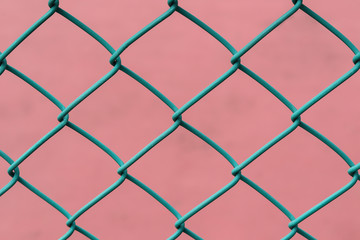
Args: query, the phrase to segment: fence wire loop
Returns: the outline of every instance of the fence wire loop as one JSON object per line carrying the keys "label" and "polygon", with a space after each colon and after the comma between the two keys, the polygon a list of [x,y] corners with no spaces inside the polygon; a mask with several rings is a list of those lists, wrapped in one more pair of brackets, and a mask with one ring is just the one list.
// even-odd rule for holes
{"label": "fence wire loop", "polygon": [[48,2],[48,6],[51,8],[55,7],[56,8],[60,7],[59,6],[59,0],[49,0]]}
{"label": "fence wire loop", "polygon": [[[288,218],[290,232],[281,239],[288,240],[298,234],[309,240],[317,239],[299,227],[300,223],[345,193],[360,180],[360,163],[356,164],[336,145],[319,132],[301,120],[301,115],[319,101],[355,74],[360,68],[360,52],[345,36],[304,4],[302,0],[292,0],[294,5],[287,12],[272,23],[251,41],[238,51],[223,37],[199,19],[178,5],[178,0],[168,0],[167,4],[171,7],[126,41],[116,50],[108,42],[86,25],[66,11],[59,7],[59,0],[49,0],[48,5],[50,9],[6,49],[0,55],[0,75],[6,70],[34,89],[55,105],[61,111],[57,118],[59,124],[46,134],[25,152],[15,161],[8,155],[0,149],[0,157],[10,165],[7,171],[11,179],[5,186],[0,189],[0,196],[6,193],[17,183],[21,184],[55,209],[67,219],[66,224],[69,228],[59,239],[66,240],[76,231],[89,239],[99,239],[88,231],[77,225],[75,221],[124,182],[129,181],[150,195],[176,218],[175,225],[175,232],[168,239],[176,239],[183,233],[194,239],[204,239],[185,226],[186,222],[200,211],[234,187],[240,182],[246,184],[265,198]],[[257,44],[298,10],[302,11],[315,20],[337,37],[355,54],[352,60],[355,65],[346,73],[298,109],[276,89],[242,63],[241,58]],[[230,61],[232,66],[221,76],[179,108],[157,89],[140,76],[122,64],[121,55],[128,47],[159,24],[171,16],[175,11],[192,22],[223,45],[232,55]],[[234,74],[238,70],[243,72],[268,91],[291,111],[290,119],[293,123],[248,158],[236,160],[215,142],[191,125],[183,120],[182,115],[186,111]],[[93,85],[76,98],[66,107],[57,99],[36,82],[8,64],[5,58],[47,20],[52,17],[55,12],[85,32],[106,49],[111,55],[109,61],[113,68]],[[298,128],[302,128],[327,146],[339,156],[348,166],[348,173],[352,178],[346,185],[301,215],[296,217],[269,193],[247,177],[243,175],[241,171],[263,154]],[[72,110],[115,75],[120,70],[153,94],[173,111],[172,118],[173,124],[127,161],[123,162],[118,155],[96,138],[70,121],[69,117]],[[162,197],[149,187],[128,173],[128,169],[142,158],[149,151],[180,127],[188,131],[222,155],[224,159],[232,166],[233,179],[227,184],[201,203],[186,213],[182,215]],[[70,214],[61,206],[20,176],[20,165],[34,152],[65,127],[81,135],[114,160],[118,166],[117,172],[120,176],[114,183],[74,213]]]}
{"label": "fence wire loop", "polygon": [[178,0],[168,0],[168,6],[171,7],[174,5],[174,6],[178,6]]}
{"label": "fence wire loop", "polygon": [[358,172],[360,169],[360,163],[358,164],[353,166],[349,168],[348,173],[350,176],[354,177],[355,175],[356,173],[357,175],[357,176],[359,179],[360,180],[359,176],[359,172]]}
{"label": "fence wire loop", "polygon": [[235,65],[236,64],[240,66],[241,62],[241,60],[240,56],[233,55],[233,56],[230,61],[232,65]]}
{"label": "fence wire loop", "polygon": [[360,52],[356,54],[353,58],[353,62],[355,65],[360,62]]}
{"label": "fence wire loop", "polygon": [[[2,74],[6,69],[7,63],[6,59],[4,59],[0,61],[0,75],[2,75]],[[0,51],[0,57],[2,53]]]}
{"label": "fence wire loop", "polygon": [[112,55],[109,61],[111,65],[115,67],[116,65],[118,68],[119,69],[121,65],[121,60],[119,55],[121,54],[115,54],[113,55]]}
{"label": "fence wire loop", "polygon": [[301,4],[303,3],[303,0],[292,0],[292,2],[295,6],[298,2]]}

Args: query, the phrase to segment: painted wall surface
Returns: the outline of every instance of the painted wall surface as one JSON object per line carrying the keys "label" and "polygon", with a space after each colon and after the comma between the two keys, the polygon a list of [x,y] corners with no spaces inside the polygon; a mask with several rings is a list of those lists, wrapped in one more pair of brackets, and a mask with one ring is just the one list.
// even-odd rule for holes
{"label": "painted wall surface", "polygon": [[[321,91],[353,67],[353,53],[338,39],[303,12],[299,11],[242,57],[242,63],[263,78],[299,108]],[[231,68],[231,54],[220,44],[196,25],[176,12],[166,20],[132,45],[121,54],[122,63],[142,77],[180,107]],[[291,112],[269,92],[244,73],[238,71],[182,115],[183,119],[215,141],[240,163],[291,125]],[[109,62],[110,54],[101,45],[59,14],[55,14],[7,57],[8,64],[30,77],[67,106],[111,69]],[[242,173],[268,192],[297,217],[351,181],[346,163],[324,144],[299,128],[244,169]],[[70,113],[70,120],[97,138],[112,150],[125,162],[173,124],[171,110],[144,87],[123,73],[119,72]],[[186,213],[232,180],[232,166],[217,152],[191,133],[180,127],[129,168],[128,172],[154,190],[182,214]],[[21,176],[73,214],[118,179],[117,165],[110,157],[79,134],[65,127],[21,164]],[[187,227],[205,239],[250,240],[279,240],[289,233],[289,219],[262,196],[240,180],[235,187],[186,222]],[[175,232],[175,217],[149,195],[129,181],[125,181],[121,186],[79,218],[76,223],[101,239],[112,240],[165,239]],[[38,140],[58,124],[59,109],[28,85],[6,70],[0,77],[0,149],[16,160]],[[238,50],[294,5],[291,0],[223,1],[179,0],[179,5],[206,23],[225,38]],[[105,39],[116,49],[139,30],[168,9],[166,0],[101,0],[84,1],[60,0],[60,6],[90,27]],[[359,72],[302,115],[302,120],[327,137],[343,150],[355,163],[359,163],[360,119],[360,77]],[[65,216],[18,183],[0,198],[0,239],[18,240],[31,239],[59,239],[68,229]],[[356,184],[351,190],[298,225],[319,240],[360,239],[360,187]],[[0,52],[4,50],[49,9],[45,0],[0,0]],[[305,4],[331,23],[360,48],[359,1],[349,0],[338,1],[304,0]],[[0,186],[6,185],[11,179],[7,173],[8,163],[0,160]],[[75,232],[69,239],[81,240],[86,238]],[[191,239],[183,234],[178,239]],[[292,239],[304,239],[299,234]]]}

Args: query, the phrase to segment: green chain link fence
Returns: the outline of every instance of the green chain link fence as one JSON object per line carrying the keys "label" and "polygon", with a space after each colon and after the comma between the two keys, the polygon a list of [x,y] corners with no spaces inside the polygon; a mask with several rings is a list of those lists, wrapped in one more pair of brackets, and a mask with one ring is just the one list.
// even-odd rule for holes
{"label": "green chain link fence", "polygon": [[[291,220],[288,225],[290,232],[282,239],[290,239],[298,233],[307,239],[317,239],[301,229],[298,225],[313,214],[352,188],[360,178],[359,174],[360,164],[355,165],[349,157],[333,143],[324,136],[301,120],[301,115],[316,103],[348,79],[360,69],[360,52],[345,36],[317,14],[303,4],[302,0],[293,0],[294,6],[240,50],[238,51],[220,35],[196,17],[179,6],[177,0],[168,0],[169,9],[129,39],[116,50],[106,41],[86,25],[64,10],[59,7],[59,0],[51,0],[47,3],[51,9],[37,21],[7,48],[0,56],[0,75],[6,70],[18,77],[35,89],[59,108],[61,112],[58,117],[59,124],[37,142],[18,159],[14,161],[5,153],[0,150],[0,156],[9,164],[8,173],[12,178],[10,182],[0,190],[0,197],[4,194],[18,182],[52,206],[68,219],[66,224],[70,229],[59,239],[68,239],[76,231],[91,239],[99,239],[88,231],[77,225],[75,221],[84,213],[122,184],[125,180],[129,180],[142,189],[154,198],[176,217],[175,233],[167,239],[176,239],[183,233],[195,239],[203,239],[185,226],[186,221],[218,198],[241,181],[247,184],[268,200]],[[318,94],[298,109],[274,88],[259,76],[241,63],[240,58],[250,50],[273,30],[298,11],[299,9],[317,21],[342,41],[356,55],[352,58],[354,65],[349,71]],[[233,56],[230,61],[232,66],[229,70],[181,107],[177,107],[165,96],[142,78],[121,63],[120,55],[132,44],[157,25],[171,16],[175,12],[177,12],[197,25],[221,43]],[[247,159],[239,164],[223,149],[201,132],[182,120],[182,114],[239,69],[264,87],[286,106],[292,112],[291,119],[293,124],[261,148]],[[59,14],[70,21],[91,36],[104,47],[111,54],[110,63],[113,67],[109,72],[66,107],[52,95],[34,81],[6,63],[6,57],[29,36],[55,13]],[[301,215],[296,218],[279,202],[251,180],[240,172],[265,152],[294,131],[299,126],[324,143],[341,157],[349,167],[348,173],[352,179],[346,185]],[[125,163],[110,149],[78,126],[69,121],[69,113],[80,103],[118,72],[122,71],[144,86],[170,108],[174,113],[172,117],[174,124],[146,146],[133,157]],[[233,180],[200,204],[184,215],[182,215],[164,199],[143,183],[127,173],[127,169],[140,159],[143,155],[176,130],[180,126],[191,132],[221,154],[233,167],[231,174],[234,176]],[[96,197],[72,215],[59,205],[20,176],[19,166],[36,150],[66,126],[70,128],[89,140],[115,160],[119,167],[117,172],[120,176],[118,180]]]}

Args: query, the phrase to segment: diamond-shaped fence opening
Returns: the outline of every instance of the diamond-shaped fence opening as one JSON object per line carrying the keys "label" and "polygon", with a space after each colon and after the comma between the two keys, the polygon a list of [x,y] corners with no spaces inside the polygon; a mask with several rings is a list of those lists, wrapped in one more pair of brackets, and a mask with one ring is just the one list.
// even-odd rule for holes
{"label": "diamond-shaped fence opening", "polygon": [[[278,238],[287,239],[303,237],[307,239],[316,239],[316,229],[308,227],[304,228],[303,224],[315,214],[322,211],[326,211],[328,205],[339,197],[345,195],[360,179],[359,174],[360,164],[354,161],[331,140],[321,133],[308,122],[301,118],[303,114],[325,98],[339,86],[353,77],[360,68],[360,53],[356,46],[338,30],[299,0],[293,0],[293,4],[285,13],[272,23],[242,48],[236,48],[219,33],[182,7],[182,2],[177,0],[167,0],[168,8],[160,15],[130,38],[121,44],[113,46],[87,25],[61,7],[60,0],[50,0],[48,4],[49,10],[35,22],[8,47],[1,49],[0,60],[0,76],[5,72],[12,75],[38,92],[43,95],[44,101],[48,101],[58,108],[57,124],[20,156],[15,158],[9,147],[1,148],[0,153],[0,159],[8,164],[7,172],[10,177],[0,190],[0,200],[17,189],[17,185],[22,185],[38,197],[40,202],[46,204],[64,216],[64,223],[69,228],[59,239],[79,238],[100,239],[93,232],[89,223],[83,225],[81,218],[88,212],[94,211],[106,201],[107,197],[126,184],[131,185],[150,197],[173,217],[174,228],[167,238],[172,239],[182,238],[187,235],[187,238],[197,239],[210,238],[219,239],[221,235],[226,239],[236,239],[236,236],[230,236],[220,230],[221,224],[205,229],[196,224],[191,224],[196,217],[202,215],[209,219],[218,217],[207,215],[206,209],[239,185],[246,185],[265,200],[267,204],[283,214],[288,220],[288,232]],[[348,48],[353,54],[352,61],[354,65],[350,66],[346,73],[299,106],[288,99],[263,76],[243,61],[243,57],[264,38],[295,14],[301,12],[319,23]],[[145,36],[153,29],[172,18],[174,13],[184,18],[209,37],[219,42],[219,46],[232,55],[228,62],[228,66],[221,76],[214,76],[210,84],[190,98],[182,105],[176,105],[171,95],[165,94],[149,82],[143,74],[136,72],[121,58],[128,48],[137,41]],[[205,131],[201,131],[186,119],[186,112],[199,102],[206,102],[207,94],[211,95],[213,90],[240,71],[262,87],[287,110],[289,123],[263,146],[246,158],[242,159],[235,158],[215,141],[209,138]],[[55,15],[72,24],[77,29],[102,46],[109,56],[110,69],[99,79],[86,89],[69,103],[65,105],[35,79],[30,78],[17,67],[16,61],[7,61],[15,50],[33,34]],[[347,166],[349,178],[346,184],[310,208],[299,214],[295,214],[290,211],[286,202],[281,202],[252,178],[247,175],[245,169],[258,160],[261,155],[292,134],[300,128],[319,141],[337,156],[333,161],[343,161]],[[140,150],[127,159],[121,158],[121,146],[115,151],[86,130],[82,126],[71,119],[72,112],[105,84],[110,85],[112,81],[119,81],[119,71],[128,76],[150,94],[158,99],[158,104],[162,104],[168,108],[171,113],[168,117],[173,121],[163,129],[161,133],[142,146]],[[21,167],[25,162],[29,165],[34,160],[30,156],[41,148],[46,148],[46,142],[65,129],[71,131],[83,138],[94,148],[110,156],[106,159],[99,159],[99,161],[112,161],[118,168],[113,170],[118,174],[118,178],[110,185],[82,206],[70,211],[26,180],[20,172]],[[221,160],[229,166],[228,173],[219,168],[217,174],[231,176],[230,180],[195,205],[185,207],[180,211],[175,205],[182,205],[182,200],[175,196],[176,204],[171,204],[164,195],[159,193],[149,186],[147,180],[140,181],[132,172],[136,165],[141,165],[143,161],[151,162],[145,156],[153,149],[159,147],[162,142],[180,129],[186,132],[210,148],[212,153],[216,151]],[[140,211],[147,214],[141,201],[127,202],[131,206],[111,204],[108,209],[112,211],[120,211],[124,208],[137,209],[136,205],[141,205]],[[206,155],[198,154],[197,159],[184,161],[187,168],[192,168],[192,161],[197,161],[195,165],[206,164]],[[137,232],[132,235],[144,239],[158,239],[158,237],[147,236],[146,228],[135,230]],[[141,173],[157,178],[156,171],[151,171],[151,167],[162,170],[159,161]],[[121,221],[127,222],[125,218],[114,220],[117,233],[115,239],[121,238]],[[40,232],[34,231],[25,237],[29,239],[43,238],[48,239]],[[145,111],[141,118],[145,121],[151,121],[147,116],[157,112]],[[298,146],[291,151],[295,154],[299,151],[306,151],[303,146]],[[182,62],[173,60],[170,53],[167,64],[177,64]],[[239,22],[233,30],[245,34]],[[259,111],[258,117],[267,122],[268,116]],[[183,198],[194,198],[195,191],[187,194],[183,194]],[[148,221],[156,222],[156,218],[149,211]],[[190,89],[194,81],[202,81],[198,79],[186,80]],[[45,171],[56,171],[56,163],[52,168],[39,169]],[[267,217],[261,212],[254,212],[255,217]],[[227,127],[225,122],[214,127],[221,129]],[[255,235],[260,233],[261,226],[254,227]],[[196,144],[187,148],[185,143],[180,151],[187,151]],[[2,206],[4,214],[3,219],[6,219],[6,206]],[[228,136],[233,140],[243,137],[239,136]],[[208,118],[217,118],[216,114],[209,114]],[[171,183],[164,180],[164,184],[174,187]],[[136,123],[129,127],[136,131]],[[137,58],[142,58],[141,52],[137,52]],[[340,236],[338,232],[334,239],[344,238]],[[282,169],[282,171],[297,171],[293,169]],[[214,234],[209,234],[217,230],[222,233]],[[353,239],[360,235],[353,232]],[[73,158],[85,158],[80,154]],[[84,2],[83,11],[88,11]],[[298,71],[307,71],[300,66]],[[239,125],[244,124],[239,116]],[[11,102],[5,102],[6,106],[11,106]],[[190,184],[184,177],[183,183]],[[208,58],[206,51],[202,57]],[[129,234],[124,239],[132,239]],[[78,79],[69,79],[75,83]],[[238,207],[234,199],[234,208]],[[102,235],[102,239],[111,237]],[[10,21],[2,24],[11,25]],[[121,104],[128,104],[125,99]],[[88,55],[93,54],[89,48]],[[353,216],[358,214],[349,211]],[[36,64],[36,60],[28,64]],[[263,238],[268,239],[265,232]],[[289,162],[293,159],[283,159]],[[78,173],[81,178],[81,168]],[[293,186],[295,192],[298,186]],[[90,186],[95,182],[89,181]],[[20,238],[25,235],[22,231]],[[3,236],[5,240],[10,236]],[[275,71],[284,71],[280,68]],[[196,178],[193,183],[196,187]],[[210,48],[207,53],[211,55]],[[182,161],[173,156],[175,160]],[[170,84],[172,79],[167,79]],[[76,197],[74,192],[71,197]],[[117,31],[121,32],[121,26]],[[92,65],[88,68],[97,67]],[[87,59],[86,53],[83,57]],[[248,216],[238,216],[244,218]],[[257,13],[258,17],[262,15]],[[30,123],[28,128],[32,127]]]}

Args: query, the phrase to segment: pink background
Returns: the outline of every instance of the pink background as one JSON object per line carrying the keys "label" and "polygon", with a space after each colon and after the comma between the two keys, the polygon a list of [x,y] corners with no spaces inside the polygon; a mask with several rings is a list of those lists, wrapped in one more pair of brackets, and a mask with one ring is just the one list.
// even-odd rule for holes
{"label": "pink background", "polygon": [[[352,67],[352,54],[344,44],[300,10],[242,58],[242,63],[257,73],[277,89],[297,107],[301,106]],[[149,82],[180,107],[231,67],[231,54],[213,38],[178,13],[174,13],[171,17],[140,39],[122,54],[122,62]],[[183,115],[184,119],[214,140],[240,163],[290,125],[290,111],[262,87],[238,70],[236,73]],[[112,66],[108,62],[110,55],[101,45],[60,15],[56,14],[7,57],[9,64],[27,75],[49,91],[66,106],[110,70]],[[327,147],[302,129],[298,129],[256,160],[242,172],[275,197],[297,217],[339,189],[352,179],[347,173],[348,167],[343,160]],[[118,72],[113,78],[71,112],[70,119],[108,146],[126,162],[135,154],[172,124],[171,111],[148,91],[123,73]],[[183,215],[232,180],[231,167],[226,160],[203,142],[185,130],[180,128],[131,167],[129,172],[161,195]],[[91,143],[69,128],[65,128],[20,165],[21,176],[57,202],[72,214],[118,179],[115,162]],[[187,227],[206,239],[280,239],[288,233],[288,219],[263,197],[240,181],[233,189],[186,222]],[[127,180],[120,187],[78,219],[77,223],[101,239],[165,239],[175,232],[175,217],[142,190]],[[58,109],[28,85],[7,71],[0,78],[0,148],[15,160],[57,124]],[[179,0],[181,6],[195,15],[223,36],[239,50],[262,30],[293,6],[290,0],[223,1]],[[116,48],[147,24],[169,8],[165,0],[115,0],[79,1],[61,0],[60,6],[89,26]],[[16,185],[0,198],[0,239],[57,239],[67,231],[66,218],[20,184]],[[359,72],[303,115],[302,119],[342,148],[355,163],[359,163],[360,111],[358,107],[360,83]],[[360,189],[358,185],[299,225],[319,240],[359,239]],[[4,50],[34,22],[48,10],[47,0],[0,0],[0,52]],[[360,47],[359,1],[308,1],[304,3],[335,26],[356,45]],[[4,186],[10,179],[6,172],[8,164],[0,160],[0,186]],[[75,232],[70,239],[86,239]],[[179,239],[189,239],[184,233]],[[297,234],[293,239],[304,239]]]}

